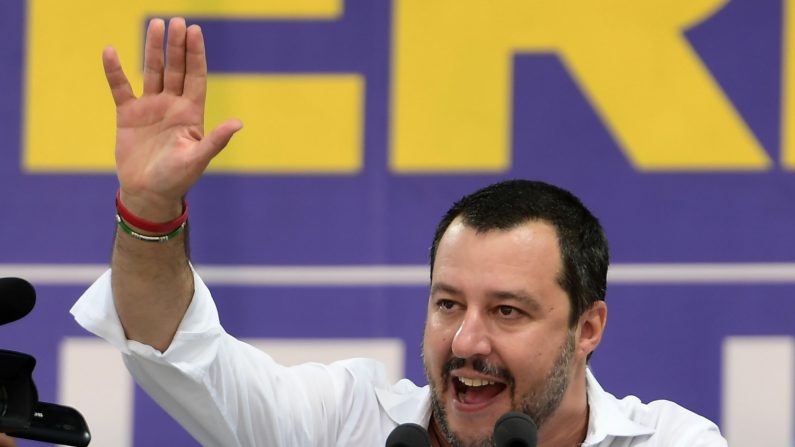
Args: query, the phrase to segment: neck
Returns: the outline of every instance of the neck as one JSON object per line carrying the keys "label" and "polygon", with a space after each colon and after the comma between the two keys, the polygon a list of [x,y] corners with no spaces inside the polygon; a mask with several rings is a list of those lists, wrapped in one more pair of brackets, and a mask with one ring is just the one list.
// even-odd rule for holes
{"label": "neck", "polygon": [[589,409],[586,390],[585,367],[574,369],[567,391],[559,407],[544,423],[539,432],[538,447],[567,447],[578,446],[584,441],[587,434],[589,419]]}
{"label": "neck", "polygon": [[586,407],[580,416],[572,421],[572,424],[562,427],[556,427],[553,432],[553,428],[547,425],[544,428],[549,430],[543,430],[539,435],[538,447],[567,447],[580,446],[584,441],[587,434],[588,424],[588,409],[586,404]]}
{"label": "neck", "polygon": [[429,426],[429,433],[432,443],[432,447],[450,447],[448,442],[441,429],[438,425],[438,421],[433,413],[431,419]]}

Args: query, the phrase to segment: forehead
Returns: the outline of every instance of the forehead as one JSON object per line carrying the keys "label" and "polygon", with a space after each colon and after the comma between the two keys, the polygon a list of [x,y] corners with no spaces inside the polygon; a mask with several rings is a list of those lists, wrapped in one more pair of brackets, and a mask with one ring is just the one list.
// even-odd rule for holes
{"label": "forehead", "polygon": [[443,235],[439,243],[433,268],[433,282],[451,283],[458,287],[473,286],[501,289],[532,289],[526,291],[533,292],[545,288],[559,286],[557,281],[561,271],[562,263],[557,234],[553,225],[543,221],[530,221],[508,230],[494,230],[479,232],[463,223],[460,219],[455,219]]}

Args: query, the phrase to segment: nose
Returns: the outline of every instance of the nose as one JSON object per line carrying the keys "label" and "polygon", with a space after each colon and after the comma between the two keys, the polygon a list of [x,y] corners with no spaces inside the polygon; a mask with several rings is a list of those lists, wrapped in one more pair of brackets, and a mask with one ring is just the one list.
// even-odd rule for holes
{"label": "nose", "polygon": [[474,310],[470,309],[465,315],[452,341],[452,352],[457,357],[466,359],[475,356],[488,356],[491,352],[492,346],[487,322],[481,314]]}

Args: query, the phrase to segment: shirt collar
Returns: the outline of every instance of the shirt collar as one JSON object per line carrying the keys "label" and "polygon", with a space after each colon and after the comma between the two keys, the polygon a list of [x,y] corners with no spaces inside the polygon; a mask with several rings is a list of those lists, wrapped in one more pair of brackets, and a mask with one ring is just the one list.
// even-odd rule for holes
{"label": "shirt collar", "polygon": [[376,388],[376,393],[378,400],[388,417],[397,424],[410,423],[415,423],[423,426],[427,428],[430,420],[431,412],[431,402],[430,389],[428,385],[420,388],[407,379],[403,379],[392,386],[388,388]]}
{"label": "shirt collar", "polygon": [[582,446],[594,445],[600,443],[608,437],[628,437],[650,435],[655,432],[654,427],[643,425],[632,420],[621,408],[618,400],[612,394],[605,392],[590,370],[590,368],[586,368],[586,385],[589,407],[589,422],[588,433]]}

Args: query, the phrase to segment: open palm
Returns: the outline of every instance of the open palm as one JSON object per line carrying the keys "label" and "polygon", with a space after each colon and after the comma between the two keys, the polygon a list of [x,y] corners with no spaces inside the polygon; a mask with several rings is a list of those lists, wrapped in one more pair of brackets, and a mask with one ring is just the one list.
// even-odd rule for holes
{"label": "open palm", "polygon": [[151,20],[147,31],[144,66],[144,88],[141,97],[135,96],[114,49],[108,46],[103,53],[103,65],[117,110],[116,160],[123,203],[132,211],[141,217],[156,221],[166,221],[179,214],[182,198],[202,174],[213,157],[224,148],[234,133],[243,126],[238,120],[227,120],[205,137],[203,129],[207,74],[205,51],[201,30],[196,24],[186,28],[184,19],[176,18],[170,21],[165,61],[163,55],[165,24],[161,19]]}

